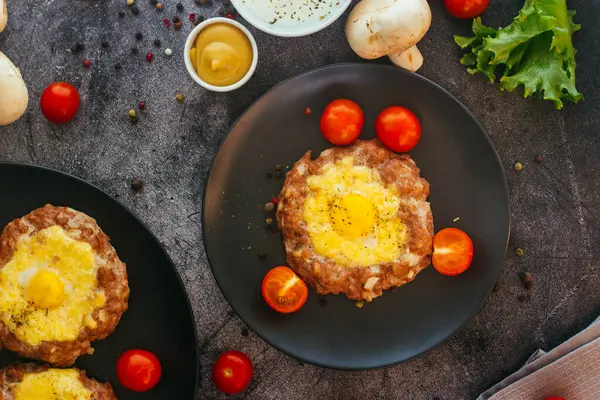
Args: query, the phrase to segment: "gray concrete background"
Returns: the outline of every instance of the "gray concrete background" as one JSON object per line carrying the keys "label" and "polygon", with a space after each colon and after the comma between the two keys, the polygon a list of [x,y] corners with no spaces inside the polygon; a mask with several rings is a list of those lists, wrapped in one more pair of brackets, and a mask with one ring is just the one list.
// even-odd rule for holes
{"label": "gray concrete background", "polygon": [[[557,112],[551,104],[500,91],[482,78],[469,76],[459,64],[460,51],[452,42],[452,33],[468,34],[470,22],[454,20],[444,10],[440,0],[432,0],[433,25],[420,46],[426,60],[420,74],[441,85],[471,109],[490,134],[506,169],[512,198],[513,225],[511,243],[499,281],[499,290],[493,293],[475,319],[453,339],[423,357],[389,369],[359,373],[340,372],[304,365],[274,349],[250,332],[248,336],[216,286],[202,248],[200,215],[203,187],[213,155],[235,119],[261,95],[277,83],[312,68],[345,61],[357,61],[343,35],[345,17],[322,32],[305,38],[279,39],[251,29],[256,38],[261,57],[255,76],[244,88],[229,94],[213,94],[200,89],[187,75],[182,58],[183,43],[192,27],[186,16],[192,11],[207,17],[217,15],[220,4],[202,8],[190,0],[183,0],[183,30],[164,29],[161,19],[176,15],[175,1],[165,0],[165,10],[159,13],[145,0],[138,0],[139,16],[124,8],[125,0],[9,0],[9,25],[0,36],[0,47],[22,71],[30,91],[30,109],[20,121],[0,129],[0,160],[34,163],[71,173],[103,188],[140,216],[165,245],[183,277],[194,308],[201,346],[202,377],[199,397],[203,399],[223,398],[212,388],[209,371],[213,360],[221,351],[234,348],[248,352],[255,364],[255,378],[249,389],[237,399],[470,399],[520,366],[534,349],[553,347],[595,319],[600,311],[599,213],[600,205],[600,69],[597,59],[600,52],[600,0],[569,0],[583,29],[576,34],[578,87],[587,97],[584,102]],[[63,126],[50,125],[39,111],[39,95],[48,84],[59,79],[70,82],[79,88],[83,102],[75,121]],[[523,4],[521,0],[493,0],[483,20],[493,26],[508,24]],[[527,293],[518,280],[520,271],[530,271],[535,277],[530,299],[519,303],[518,296]],[[137,125],[131,124],[126,113],[142,99],[148,104]],[[142,178],[147,184],[139,194],[129,188],[131,178]],[[74,55],[67,51],[76,40],[86,45],[84,52]],[[519,259],[513,254],[516,247],[524,248],[526,255]],[[149,65],[143,57],[151,49],[155,60]],[[81,67],[84,56],[93,62],[90,70]],[[179,91],[187,97],[181,105],[174,98]],[[174,50],[170,59],[161,52],[168,46]],[[518,174],[512,167],[518,161],[525,166]],[[145,38],[138,43],[133,35],[141,31]],[[141,49],[137,57],[130,53],[132,45]],[[159,50],[152,45],[155,37],[163,43]],[[117,73],[112,66],[119,61],[124,68]],[[111,46],[105,50],[100,45],[105,39]],[[122,20],[117,14],[120,9],[127,12]],[[543,164],[532,161],[542,154]]]}

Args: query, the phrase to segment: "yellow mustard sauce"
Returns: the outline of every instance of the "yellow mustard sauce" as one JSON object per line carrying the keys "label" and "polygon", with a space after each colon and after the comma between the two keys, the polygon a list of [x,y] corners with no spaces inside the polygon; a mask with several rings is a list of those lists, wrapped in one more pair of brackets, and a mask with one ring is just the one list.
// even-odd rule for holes
{"label": "yellow mustard sauce", "polygon": [[216,23],[208,26],[200,32],[190,52],[190,56],[193,67],[200,78],[208,84],[216,86],[228,86],[234,84],[242,79],[250,69],[253,59],[252,45],[246,35],[237,27],[224,23]]}

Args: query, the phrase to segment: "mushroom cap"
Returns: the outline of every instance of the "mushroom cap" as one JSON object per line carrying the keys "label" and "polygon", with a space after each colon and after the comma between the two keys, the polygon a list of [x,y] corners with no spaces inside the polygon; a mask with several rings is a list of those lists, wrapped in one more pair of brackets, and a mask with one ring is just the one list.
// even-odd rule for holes
{"label": "mushroom cap", "polygon": [[426,0],[361,0],[350,13],[346,25],[346,37],[353,51],[363,58],[370,59],[378,58],[390,54],[401,53],[416,44],[427,32],[431,23],[431,11]]}
{"label": "mushroom cap", "polygon": [[7,125],[15,121],[22,116],[27,108],[28,102],[28,91],[22,78],[19,69],[0,51],[0,126]]}
{"label": "mushroom cap", "polygon": [[6,0],[0,0],[0,32],[2,32],[6,26],[8,17],[7,7]]}

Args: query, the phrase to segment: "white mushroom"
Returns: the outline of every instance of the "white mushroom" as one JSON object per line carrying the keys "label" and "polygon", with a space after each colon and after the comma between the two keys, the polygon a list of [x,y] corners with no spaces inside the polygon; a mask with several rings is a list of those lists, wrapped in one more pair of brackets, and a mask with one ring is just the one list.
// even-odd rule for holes
{"label": "white mushroom", "polygon": [[0,0],[0,31],[1,33],[4,29],[7,23],[8,16],[6,0]]}
{"label": "white mushroom", "polygon": [[28,102],[28,90],[21,76],[19,69],[0,51],[0,126],[7,125],[19,119],[24,113],[27,108]]}
{"label": "white mushroom", "polygon": [[365,59],[374,59],[387,55],[395,65],[415,72],[423,64],[423,58],[416,45],[427,32],[431,23],[431,11],[426,0],[362,0],[354,8],[349,15],[346,26],[346,36],[350,46],[356,54]]}

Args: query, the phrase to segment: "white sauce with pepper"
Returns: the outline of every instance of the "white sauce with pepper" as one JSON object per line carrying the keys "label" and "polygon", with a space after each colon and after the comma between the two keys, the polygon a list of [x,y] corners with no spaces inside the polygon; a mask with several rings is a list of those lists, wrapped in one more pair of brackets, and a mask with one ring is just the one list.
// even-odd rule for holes
{"label": "white sauce with pepper", "polygon": [[273,25],[280,25],[288,27],[319,22],[331,18],[335,13],[336,9],[342,7],[345,1],[350,0],[243,0],[242,2],[257,16],[269,23]]}

